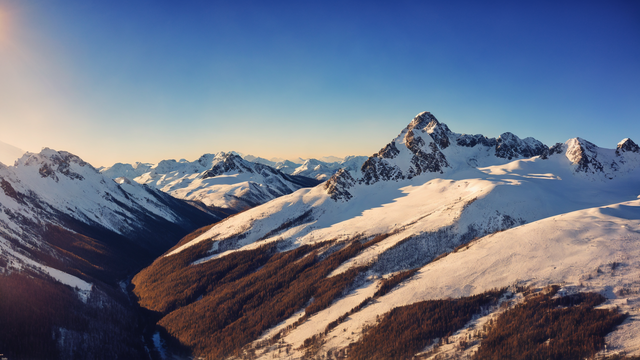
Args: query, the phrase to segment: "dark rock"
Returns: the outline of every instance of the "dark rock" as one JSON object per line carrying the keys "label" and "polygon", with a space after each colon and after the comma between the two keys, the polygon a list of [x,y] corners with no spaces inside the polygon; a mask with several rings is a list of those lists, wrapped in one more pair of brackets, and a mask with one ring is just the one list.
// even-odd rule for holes
{"label": "dark rock", "polygon": [[621,156],[624,152],[628,152],[639,153],[640,151],[640,146],[639,146],[634,142],[631,139],[627,138],[622,141],[622,142],[618,144],[616,151],[616,156]]}

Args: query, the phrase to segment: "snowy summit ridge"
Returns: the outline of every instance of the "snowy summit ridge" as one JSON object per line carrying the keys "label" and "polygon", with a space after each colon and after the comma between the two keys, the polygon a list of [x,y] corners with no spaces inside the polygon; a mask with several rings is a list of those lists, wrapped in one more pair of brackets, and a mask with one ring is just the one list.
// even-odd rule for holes
{"label": "snowy summit ridge", "polygon": [[[542,142],[530,137],[523,139],[509,132],[505,132],[497,138],[491,138],[481,135],[460,134],[452,132],[446,124],[440,122],[429,112],[422,112],[416,116],[404,130],[393,140],[378,152],[367,159],[362,166],[361,170],[362,176],[356,180],[358,184],[370,185],[380,181],[397,181],[411,178],[424,174],[443,174],[448,171],[465,167],[475,167],[498,164],[517,159],[521,159],[541,155],[548,149]],[[336,184],[325,186],[334,200],[351,198],[346,187]],[[344,174],[337,174],[330,181],[342,181]]]}

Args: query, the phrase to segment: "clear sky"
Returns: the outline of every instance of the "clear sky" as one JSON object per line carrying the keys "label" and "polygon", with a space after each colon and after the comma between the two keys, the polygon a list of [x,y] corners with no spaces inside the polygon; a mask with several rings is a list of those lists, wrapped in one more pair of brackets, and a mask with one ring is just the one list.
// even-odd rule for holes
{"label": "clear sky", "polygon": [[318,1],[0,0],[0,141],[34,152],[45,146],[73,152],[96,166],[135,161],[154,162],[169,158],[193,160],[204,153],[233,150],[262,157],[305,157],[371,155],[391,140],[421,111],[430,111],[455,132],[478,133],[493,137],[509,130],[521,137],[533,136],[549,145],[579,136],[610,149],[627,136],[640,143],[640,1]]}

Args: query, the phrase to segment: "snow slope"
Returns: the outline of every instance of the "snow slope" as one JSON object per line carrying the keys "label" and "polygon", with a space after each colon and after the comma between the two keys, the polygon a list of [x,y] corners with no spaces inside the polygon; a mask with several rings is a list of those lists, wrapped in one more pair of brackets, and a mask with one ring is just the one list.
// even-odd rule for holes
{"label": "snow slope", "polygon": [[[558,215],[487,236],[474,242],[468,247],[425,266],[403,285],[354,315],[327,336],[328,341],[323,347],[327,349],[344,347],[348,344],[340,332],[359,334],[363,325],[375,323],[376,315],[381,315],[396,307],[424,300],[474,295],[493,288],[500,288],[515,284],[538,287],[550,284],[562,284],[565,291],[593,291],[602,293],[610,300],[602,306],[618,305],[623,313],[629,311],[632,315],[620,330],[609,336],[609,350],[623,350],[631,354],[640,354],[640,342],[636,340],[640,330],[637,306],[640,301],[639,294],[620,295],[623,289],[640,289],[640,199]],[[290,335],[293,344],[297,344],[299,339],[324,329],[324,324],[332,319],[328,312],[338,313],[349,310],[332,307],[317,315],[295,334]]]}

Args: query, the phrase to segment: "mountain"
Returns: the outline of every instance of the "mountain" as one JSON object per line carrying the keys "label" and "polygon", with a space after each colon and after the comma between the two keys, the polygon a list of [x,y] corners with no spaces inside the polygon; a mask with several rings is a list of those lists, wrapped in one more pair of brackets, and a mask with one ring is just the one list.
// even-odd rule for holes
{"label": "mountain", "polygon": [[247,161],[232,152],[228,153],[221,152],[217,154],[205,154],[195,161],[191,162],[186,161],[164,160],[154,165],[137,163],[133,165],[127,164],[116,164],[109,168],[101,169],[102,173],[113,178],[125,176],[138,183],[160,190],[177,198],[201,203],[211,208],[226,209],[233,212],[243,210],[266,202],[304,187],[315,186],[319,181],[302,176],[285,174],[267,165]]}
{"label": "mountain", "polygon": [[357,176],[363,163],[369,158],[365,156],[349,156],[338,162],[327,163],[319,160],[311,159],[306,160],[303,164],[299,166],[293,171],[292,175],[301,175],[318,179],[319,180],[327,180],[332,176],[340,169],[344,169]]}
{"label": "mountain", "polygon": [[[362,164],[369,158],[365,156],[348,156],[343,159],[331,156],[321,158],[325,160],[311,159],[306,159],[301,165],[288,160],[278,162],[273,165],[265,159],[249,156],[244,158],[247,160],[272,166],[284,173],[297,176],[303,176],[322,181],[326,181],[328,179],[339,170],[343,168],[353,173],[358,173]],[[336,161],[325,161],[327,159]]]}
{"label": "mountain", "polygon": [[129,164],[117,163],[110,167],[106,168],[99,168],[98,170],[104,175],[110,178],[114,179],[122,177],[133,179],[147,172],[151,171],[154,164],[137,162],[133,164]]}
{"label": "mountain", "polygon": [[276,167],[277,161],[274,161],[259,157],[256,157],[252,155],[248,155],[243,157],[245,161],[246,160],[252,162],[270,166],[272,167]]}
{"label": "mountain", "polygon": [[222,216],[209,211],[204,211],[155,189],[121,178],[115,181],[105,176],[92,166],[71,153],[44,148],[39,154],[26,153],[12,166],[0,165],[0,295],[0,318],[3,325],[0,331],[0,347],[7,358],[99,358],[106,354],[128,358],[136,358],[144,354],[138,327],[138,314],[123,288],[130,276],[176,243],[177,239],[198,228],[220,220]]}
{"label": "mountain", "polygon": [[275,168],[284,173],[288,174],[292,174],[300,165],[289,160],[285,160],[278,162],[275,164]]}
{"label": "mountain", "polygon": [[[640,285],[635,257],[640,251],[638,204],[640,176],[640,148],[627,138],[614,149],[603,149],[579,137],[549,147],[532,138],[522,139],[508,132],[496,138],[455,133],[428,112],[417,115],[398,136],[363,163],[358,173],[339,169],[326,183],[286,195],[241,213],[186,238],[132,279],[141,306],[162,314],[158,325],[195,355],[222,358],[237,355],[265,358],[282,357],[350,356],[354,358],[386,358],[379,354],[360,357],[361,349],[374,348],[364,342],[381,331],[382,338],[395,339],[393,317],[418,306],[436,306],[435,299],[446,306],[457,300],[471,301],[495,288],[511,289],[485,295],[495,306],[486,305],[461,322],[461,326],[421,340],[414,353],[426,358],[450,351],[468,351],[466,345],[451,346],[442,339],[464,327],[464,336],[487,332],[488,319],[508,311],[507,301],[526,301],[524,294],[554,283],[562,287],[561,295],[595,291],[605,296],[605,306],[635,303]],[[626,352],[640,352],[640,344],[629,339],[640,332],[636,321],[609,336]],[[479,330],[470,319],[482,319],[487,325]],[[590,356],[603,347],[600,342],[592,348]],[[406,340],[388,340],[408,347]],[[600,312],[590,307],[583,311]]]}
{"label": "mountain", "polygon": [[14,146],[0,141],[0,162],[6,165],[14,165],[12,164],[26,152]]}

